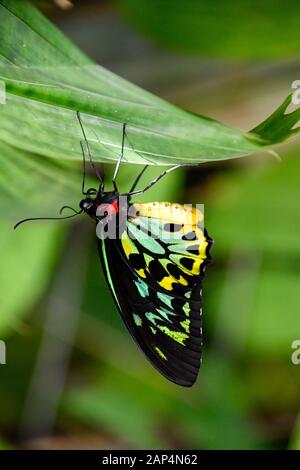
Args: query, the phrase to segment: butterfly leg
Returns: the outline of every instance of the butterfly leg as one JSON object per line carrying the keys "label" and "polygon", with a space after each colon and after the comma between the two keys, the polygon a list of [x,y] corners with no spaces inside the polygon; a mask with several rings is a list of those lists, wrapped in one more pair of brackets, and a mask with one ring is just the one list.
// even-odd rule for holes
{"label": "butterfly leg", "polygon": [[117,191],[116,178],[122,161],[124,156],[124,147],[126,132],[126,123],[124,123],[122,127],[122,142],[121,153],[115,168],[114,173],[112,180],[112,182],[114,186],[115,191]]}
{"label": "butterfly leg", "polygon": [[[144,188],[140,190],[132,191],[132,189],[129,193],[121,194],[124,196],[130,196],[143,193],[149,189],[154,185],[162,178],[166,175],[175,170],[178,168],[186,166],[196,166],[192,164],[178,164],[164,171],[153,180]],[[144,168],[143,172],[145,170]]]}
{"label": "butterfly leg", "polygon": [[83,160],[82,177],[82,194],[85,195],[86,195],[85,186],[86,168],[86,163],[85,152],[83,142],[84,141],[80,141],[81,148],[82,152]]}
{"label": "butterfly leg", "polygon": [[[78,110],[76,113],[81,129],[88,155],[91,167],[92,167],[94,172],[101,183],[101,187],[103,191],[104,188],[104,183],[103,174],[99,173],[92,159],[92,157],[89,145],[84,128],[81,118],[80,112]],[[85,162],[85,152],[84,147],[82,141],[81,142],[81,147],[83,155],[83,163],[84,167],[83,176],[83,185],[86,171]]]}
{"label": "butterfly leg", "polygon": [[135,189],[137,185],[145,171],[148,167],[150,165],[145,165],[141,172],[139,173],[132,186],[130,190],[130,194]]}

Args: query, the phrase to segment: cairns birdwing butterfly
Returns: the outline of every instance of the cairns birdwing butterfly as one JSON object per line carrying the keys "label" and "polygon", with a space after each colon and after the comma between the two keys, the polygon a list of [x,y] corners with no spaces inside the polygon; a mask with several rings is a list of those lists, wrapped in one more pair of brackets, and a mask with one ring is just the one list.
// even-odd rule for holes
{"label": "cairns birdwing butterfly", "polygon": [[[181,386],[189,387],[195,382],[200,368],[202,351],[202,286],[205,269],[210,260],[210,248],[213,242],[203,227],[203,212],[195,207],[187,207],[178,203],[162,202],[139,203],[131,201],[133,197],[146,191],[167,174],[183,165],[178,165],[168,168],[142,189],[135,190],[148,165],[145,166],[134,182],[129,192],[120,195],[116,182],[117,175],[124,156],[124,144],[126,136],[126,125],[122,125],[122,142],[120,155],[112,178],[113,190],[109,192],[105,191],[103,169],[99,170],[94,163],[80,113],[76,112],[84,140],[80,141],[83,157],[82,198],[78,212],[67,206],[62,207],[61,212],[67,207],[75,213],[65,217],[41,219],[67,219],[86,212],[97,224],[97,239],[101,263],[107,283],[123,320],[132,337],[152,364],[163,376]],[[99,181],[99,189],[85,189],[86,163],[87,158]],[[114,236],[107,235],[109,224],[114,227]],[[37,219],[30,218],[18,222],[14,228],[27,221]]]}

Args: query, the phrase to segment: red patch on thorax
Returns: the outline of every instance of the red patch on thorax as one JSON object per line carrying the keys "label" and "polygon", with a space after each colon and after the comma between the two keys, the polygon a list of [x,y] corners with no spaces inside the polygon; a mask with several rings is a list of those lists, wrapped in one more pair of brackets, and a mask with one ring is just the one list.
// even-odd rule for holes
{"label": "red patch on thorax", "polygon": [[114,218],[119,212],[119,206],[118,199],[116,199],[112,201],[114,202],[108,203],[101,203],[97,208],[96,212],[96,216],[102,218],[100,219],[107,217],[110,219]]}
{"label": "red patch on thorax", "polygon": [[109,207],[113,208],[111,210],[115,212],[116,213],[120,212],[119,211],[118,200],[116,199]]}
{"label": "red patch on thorax", "polygon": [[105,208],[106,213],[107,211],[108,216],[110,216],[119,212],[118,200],[116,199],[110,204],[103,204],[102,207]]}

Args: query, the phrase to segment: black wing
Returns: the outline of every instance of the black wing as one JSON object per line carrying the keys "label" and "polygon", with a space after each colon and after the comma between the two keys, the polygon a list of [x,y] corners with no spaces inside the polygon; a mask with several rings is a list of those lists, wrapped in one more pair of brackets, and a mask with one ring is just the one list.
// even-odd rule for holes
{"label": "black wing", "polygon": [[[174,243],[165,242],[169,235],[163,234],[160,239],[155,240],[156,246],[151,248],[151,241],[146,243],[137,237],[134,241],[130,236],[132,221],[128,223],[128,232],[124,233],[121,240],[98,240],[101,261],[107,281],[122,317],[131,335],[153,365],[167,378],[177,384],[187,387],[193,385],[197,377],[201,362],[202,340],[202,282],[204,275],[204,268],[209,260],[209,249],[212,241],[203,230],[197,249],[197,239],[192,241],[181,240],[179,254],[177,242],[174,255]],[[161,250],[157,249],[157,242],[161,245]]]}

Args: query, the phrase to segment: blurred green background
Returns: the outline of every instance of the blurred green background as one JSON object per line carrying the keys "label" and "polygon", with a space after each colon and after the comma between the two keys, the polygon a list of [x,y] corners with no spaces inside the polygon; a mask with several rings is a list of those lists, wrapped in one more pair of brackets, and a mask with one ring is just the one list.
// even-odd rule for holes
{"label": "blurred green background", "polygon": [[[10,151],[1,142],[0,165],[9,165],[22,208],[11,207],[10,201],[16,199],[9,181],[1,179],[0,339],[7,343],[7,365],[0,365],[0,448],[71,449],[300,449],[300,367],[291,363],[292,342],[300,337],[299,289],[300,243],[300,138],[275,149],[280,153],[281,161],[266,153],[247,158],[203,165],[196,169],[175,171],[147,193],[143,200],[169,200],[183,203],[205,203],[205,225],[216,242],[212,250],[213,264],[208,269],[204,288],[204,361],[198,381],[193,388],[186,390],[169,383],[155,372],[137,349],[122,324],[100,270],[92,221],[83,217],[75,223],[56,222],[29,224],[22,231],[11,232],[16,216],[28,216],[27,200],[39,201],[43,215],[56,203],[58,208],[68,202],[68,191],[77,191],[80,200],[80,173],[74,165],[72,179],[67,172],[57,180],[55,162],[50,160],[39,172],[39,159],[33,155],[26,171],[44,180],[44,193],[36,193],[32,177],[29,184],[18,166],[19,151],[9,159],[1,158]],[[185,109],[204,114],[246,131],[265,119],[291,91],[291,82],[300,78],[297,2],[260,2],[249,17],[249,2],[219,2],[223,6],[210,8],[208,2],[171,2],[159,0],[75,1],[74,8],[63,10],[58,5],[44,5],[43,10],[53,22],[83,50],[104,67]],[[139,170],[132,165],[123,166],[120,172],[122,189],[128,188],[128,180]],[[145,182],[161,170],[153,167],[145,178]],[[280,24],[285,34],[277,33]]]}

